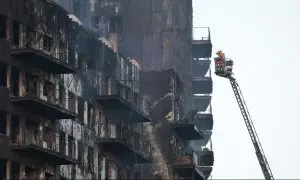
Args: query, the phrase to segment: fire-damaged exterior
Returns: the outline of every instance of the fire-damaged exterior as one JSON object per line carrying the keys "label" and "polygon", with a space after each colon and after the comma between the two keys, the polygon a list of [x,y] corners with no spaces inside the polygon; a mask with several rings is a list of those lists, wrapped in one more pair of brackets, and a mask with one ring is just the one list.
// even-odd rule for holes
{"label": "fire-damaged exterior", "polygon": [[192,0],[179,1],[169,0],[31,0],[2,0],[0,8],[0,178],[31,179],[183,179],[207,179],[210,175],[213,164],[213,152],[209,145],[213,127],[213,121],[210,102],[212,90],[212,82],[209,73],[211,50],[210,36],[206,39],[192,40]]}

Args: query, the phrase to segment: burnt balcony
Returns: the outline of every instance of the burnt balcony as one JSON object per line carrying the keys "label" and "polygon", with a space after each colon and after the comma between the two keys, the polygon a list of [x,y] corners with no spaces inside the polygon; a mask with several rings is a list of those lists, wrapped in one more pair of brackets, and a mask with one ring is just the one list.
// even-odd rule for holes
{"label": "burnt balcony", "polygon": [[210,140],[212,135],[212,131],[210,130],[204,130],[202,131],[203,133],[204,138],[202,139],[200,144],[203,144],[203,146],[206,146],[209,141]]}
{"label": "burnt balcony", "polygon": [[196,110],[191,110],[180,120],[179,121],[175,121],[173,126],[176,133],[181,137],[186,140],[202,140],[205,138],[203,133],[201,129],[200,118],[198,115],[198,111]]}
{"label": "burnt balcony", "polygon": [[175,163],[172,166],[174,174],[175,174],[181,178],[195,179],[199,180],[200,179],[206,179],[204,174],[199,168],[197,165],[197,154],[196,156],[193,152],[193,155],[177,156]]}
{"label": "burnt balcony", "polygon": [[192,147],[195,147],[206,146],[211,138],[212,132],[213,131],[207,130],[202,130],[203,138],[200,140],[192,140],[190,143]]}
{"label": "burnt balcony", "polygon": [[63,165],[76,164],[77,162],[74,151],[71,155],[67,155],[66,147],[72,146],[71,147],[75,148],[75,142],[67,140],[65,137],[58,133],[52,132],[50,133],[40,132],[37,126],[35,129],[26,129],[22,135],[17,131],[13,131],[11,138],[12,142],[11,147],[13,150],[22,154],[29,157],[35,158],[38,160],[44,161],[54,165]]}
{"label": "burnt balcony", "polygon": [[192,124],[178,123],[174,123],[173,127],[176,133],[182,138],[186,140],[194,140],[203,139],[203,136],[199,129],[198,129],[196,125]]}
{"label": "burnt balcony", "polygon": [[205,131],[206,130],[213,130],[213,116],[211,112],[211,105],[209,105],[210,108],[206,111],[204,112],[200,112],[202,111],[197,112],[198,120],[200,125],[200,129]]}
{"label": "burnt balcony", "polygon": [[198,121],[200,128],[201,126],[201,131],[203,134],[203,139],[194,142],[198,143],[202,146],[206,146],[210,139],[211,139],[213,126],[213,122],[212,109],[211,104],[210,104],[207,110],[203,112],[199,111],[197,113],[197,117],[198,117],[197,121]]}
{"label": "burnt balcony", "polygon": [[[59,100],[56,100],[56,90],[51,91],[47,88],[48,93],[46,95],[45,92],[41,93],[38,90],[37,86],[32,84],[28,86],[30,87],[25,87],[25,91],[18,90],[21,92],[15,94],[11,94],[10,101],[17,106],[28,109],[28,110],[41,116],[46,117],[50,119],[74,119],[78,117],[79,116],[75,113],[75,109],[74,111],[69,110],[63,106],[67,103],[66,102],[67,98],[60,97]],[[46,89],[43,90],[46,91]]]}
{"label": "burnt balcony", "polygon": [[192,93],[195,94],[211,94],[213,89],[212,77],[210,76],[206,76],[208,77],[193,77],[192,86]]}
{"label": "burnt balcony", "polygon": [[199,154],[199,165],[202,166],[213,166],[214,164],[214,152],[210,149],[205,147]]}
{"label": "burnt balcony", "polygon": [[194,94],[193,97],[192,101],[193,103],[193,109],[197,109],[199,111],[206,111],[206,110],[209,106],[211,102],[211,94]]}
{"label": "burnt balcony", "polygon": [[118,17],[122,16],[123,12],[122,5],[120,2],[120,0],[112,0],[114,1],[109,1],[109,3],[104,3],[100,1],[96,1],[95,8],[98,10],[94,13],[96,13],[96,16],[100,17],[101,16],[114,17]]}
{"label": "burnt balcony", "polygon": [[207,179],[210,177],[212,171],[212,167],[210,166],[200,166],[199,168],[202,173],[204,174],[206,180]]}
{"label": "burnt balcony", "polygon": [[208,109],[204,112],[200,112],[198,111],[195,116],[197,117],[195,121],[196,121],[196,124],[198,124],[200,128],[201,134],[202,132],[203,138],[200,140],[194,140],[190,141],[191,148],[192,146],[194,150],[199,151],[201,150],[201,146],[206,146],[209,141],[211,138],[213,126],[213,117],[211,111],[211,104]]}
{"label": "burnt balcony", "polygon": [[137,122],[151,122],[151,119],[149,115],[150,109],[150,104],[146,101],[144,97],[133,91],[131,86],[127,85],[118,81],[108,81],[101,84],[105,87],[101,89],[96,98],[102,105],[107,111],[109,116],[117,118],[131,119]]}
{"label": "burnt balcony", "polygon": [[173,128],[174,130],[177,134],[178,135],[185,140],[198,140],[203,139],[203,135],[198,126],[193,121],[193,119],[186,119],[188,118],[175,122],[174,121]]}
{"label": "burnt balcony", "polygon": [[5,110],[11,107],[10,106],[8,103],[9,103],[9,89],[4,86],[0,85],[0,108],[1,110]]}
{"label": "burnt balcony", "polygon": [[[132,133],[128,130],[125,130],[121,131],[117,131],[120,132],[115,134],[111,133],[110,135],[106,135],[102,137],[97,137],[97,143],[100,144],[104,151],[111,153],[120,158],[123,163],[130,164],[134,164],[151,163],[152,161],[150,145],[141,139],[142,137],[138,134],[132,135],[134,136],[128,135]],[[119,129],[118,126],[117,129]]]}
{"label": "burnt balcony", "polygon": [[66,54],[62,52],[58,53],[56,52],[52,52],[55,50],[51,50],[44,44],[37,43],[33,44],[29,43],[29,44],[23,47],[12,47],[11,52],[12,55],[16,57],[22,61],[26,63],[28,63],[33,66],[32,67],[41,69],[46,72],[56,74],[61,74],[76,73],[79,71],[78,70],[75,65],[68,62],[68,58]]}
{"label": "burnt balcony", "polygon": [[10,44],[8,40],[4,39],[1,38],[0,41],[0,46],[1,52],[0,61],[1,63],[9,61],[10,57],[10,47],[9,43]]}
{"label": "burnt balcony", "polygon": [[212,46],[210,34],[210,28],[208,27],[194,27],[193,29],[193,33],[192,50],[192,54],[194,58],[207,58],[211,57],[212,51]]}
{"label": "burnt balcony", "polygon": [[208,71],[210,67],[211,63],[211,62],[210,58],[193,58],[193,62],[192,60],[193,66],[193,76],[198,77],[204,77],[205,75]]}

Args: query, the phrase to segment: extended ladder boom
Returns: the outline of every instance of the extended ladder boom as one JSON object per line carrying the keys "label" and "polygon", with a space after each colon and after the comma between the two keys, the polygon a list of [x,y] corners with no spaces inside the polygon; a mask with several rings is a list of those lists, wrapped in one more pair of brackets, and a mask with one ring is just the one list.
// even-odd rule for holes
{"label": "extended ladder boom", "polygon": [[265,179],[269,179],[273,180],[274,178],[272,172],[270,168],[267,160],[262,147],[259,140],[258,136],[256,132],[250,115],[240,89],[238,84],[234,78],[230,76],[230,77],[227,78],[229,79],[233,90],[240,109],[246,125],[249,133],[256,152],[256,155],[258,159],[260,165],[264,175]]}

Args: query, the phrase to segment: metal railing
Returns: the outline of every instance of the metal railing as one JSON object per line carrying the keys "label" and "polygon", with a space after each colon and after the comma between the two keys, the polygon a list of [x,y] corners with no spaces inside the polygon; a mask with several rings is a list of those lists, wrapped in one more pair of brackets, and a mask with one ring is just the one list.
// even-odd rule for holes
{"label": "metal railing", "polygon": [[208,27],[193,27],[193,40],[211,40],[210,32],[210,28]]}
{"label": "metal railing", "polygon": [[21,41],[19,45],[13,44],[12,43],[12,48],[15,49],[33,49],[41,52],[50,56],[55,60],[65,62],[67,63],[67,57],[68,59],[67,52],[67,48],[63,48],[63,51],[65,52],[57,52],[59,51],[58,49],[60,48],[53,47],[52,40],[48,40],[50,41],[47,47],[46,43],[47,44],[43,39],[44,35],[43,34],[39,34],[41,35],[38,35],[38,40],[29,39]]}
{"label": "metal railing", "polygon": [[120,0],[103,0],[97,3],[99,4],[99,5],[95,7],[99,8],[100,11],[98,12],[103,12],[110,13],[107,15],[112,16],[122,16],[123,12],[121,2],[120,4]]}
{"label": "metal railing", "polygon": [[[201,115],[211,115],[212,113],[212,111],[211,104],[210,104],[206,111],[190,110],[188,111],[181,120],[177,121],[176,122],[180,124],[191,124],[195,125],[196,129],[196,130],[200,131],[201,127],[201,121],[198,120],[201,118]],[[204,131],[201,131],[201,133],[204,133]]]}
{"label": "metal railing", "polygon": [[194,75],[193,78],[195,80],[199,80],[203,79],[212,78],[211,67],[209,67],[205,75],[201,77],[202,76],[198,76]]}
{"label": "metal railing", "polygon": [[177,165],[190,165],[192,164],[197,166],[198,162],[198,155],[194,152],[192,150],[188,153],[189,152],[182,152],[181,154],[177,154],[176,156],[175,163]]}
{"label": "metal railing", "polygon": [[198,156],[199,161],[198,166],[209,166],[205,160],[204,162],[203,156],[208,156],[206,155],[213,156],[212,147],[207,147],[207,145],[203,147],[201,147],[202,149],[203,150],[199,152],[199,158]]}
{"label": "metal railing", "polygon": [[187,117],[183,119],[175,122],[179,123],[178,124],[190,125],[194,125],[197,131],[200,131],[200,126],[201,128],[199,121],[197,121],[194,117],[190,117],[190,118]]}
{"label": "metal railing", "polygon": [[26,39],[18,45],[14,44],[12,44],[12,49],[29,49],[36,50],[49,56],[50,56],[52,61],[57,61],[55,62],[61,63],[63,62],[72,66],[78,68],[78,64],[76,59],[75,57],[75,53],[74,49],[70,48],[63,47],[63,48],[58,47],[54,47],[52,42],[47,47],[46,45],[43,41],[43,34],[39,34],[41,35],[38,35],[39,40],[35,40],[31,39],[27,40]]}
{"label": "metal railing", "polygon": [[[76,107],[75,102],[76,104],[76,99],[75,94],[73,98],[72,98],[67,95],[65,91],[65,87],[62,91],[56,88],[56,84],[49,82],[47,82],[51,88],[47,87],[46,88],[41,88],[40,84],[39,83],[41,79],[41,78],[37,77],[36,78],[28,79],[24,79],[26,80],[22,81],[22,85],[23,89],[18,87],[20,86],[14,87],[12,85],[10,93],[11,97],[26,97],[35,98],[41,100],[50,104],[56,106],[73,113],[76,113]],[[69,103],[70,100],[74,103],[71,107]],[[18,85],[20,81],[16,81]],[[15,91],[14,88],[18,88]],[[43,89],[43,91],[41,91],[41,89]],[[68,107],[67,109],[67,105],[68,103]],[[46,82],[45,80],[44,83]]]}
{"label": "metal railing", "polygon": [[131,147],[149,156],[151,156],[151,148],[150,143],[147,142],[145,137],[142,135],[133,131],[132,129],[124,127],[124,126],[119,125],[115,128],[119,130],[112,131],[114,130],[110,128],[109,127],[108,131],[104,131],[106,132],[104,136],[105,137],[98,137],[101,139],[112,139],[119,140]]}
{"label": "metal railing", "polygon": [[204,94],[194,94],[194,97],[199,97],[210,96],[211,98],[212,94],[206,93],[202,93]]}
{"label": "metal railing", "polygon": [[212,107],[211,102],[205,111],[198,111],[197,114],[212,114]]}
{"label": "metal railing", "polygon": [[120,81],[116,80],[110,80],[108,81],[102,81],[101,85],[100,90],[98,93],[99,96],[117,96],[122,98],[129,102],[132,105],[147,115],[149,115],[150,111],[150,103],[146,100],[144,96],[142,96],[137,93],[133,91],[132,87],[121,83]]}
{"label": "metal railing", "polygon": [[208,144],[206,146],[202,146],[202,152],[209,151],[213,151],[213,150],[212,146],[213,148],[212,144],[212,140],[210,139]]}
{"label": "metal railing", "polygon": [[211,61],[211,58],[195,58],[194,56],[193,60],[201,62],[203,62],[207,61],[207,62]]}
{"label": "metal railing", "polygon": [[[192,110],[188,112],[181,120],[177,121],[180,124],[188,124],[195,125],[196,130],[199,131],[200,131],[201,127],[201,124],[199,120],[199,116],[196,114],[200,113],[196,110]],[[201,133],[202,135],[202,132]]]}
{"label": "metal railing", "polygon": [[37,127],[33,129],[24,128],[25,132],[22,134],[18,130],[18,128],[12,130],[11,139],[13,145],[28,146],[34,146],[38,147],[42,149],[48,150],[61,155],[74,159],[76,159],[75,154],[75,153],[68,152],[68,156],[67,153],[67,147],[71,146],[75,148],[75,140],[69,141],[69,139],[64,137],[62,138],[64,139],[61,138],[59,133],[55,132],[47,132],[45,131],[43,132],[37,129],[39,128]]}
{"label": "metal railing", "polygon": [[[176,156],[175,166],[176,165],[194,165],[194,167],[198,170],[196,170],[200,175],[201,176],[204,178],[205,175],[203,170],[205,169],[200,169],[203,167],[198,166],[199,162],[199,155],[191,150],[191,152],[184,155],[180,155]],[[183,178],[186,179],[194,179],[191,177],[187,178]]]}

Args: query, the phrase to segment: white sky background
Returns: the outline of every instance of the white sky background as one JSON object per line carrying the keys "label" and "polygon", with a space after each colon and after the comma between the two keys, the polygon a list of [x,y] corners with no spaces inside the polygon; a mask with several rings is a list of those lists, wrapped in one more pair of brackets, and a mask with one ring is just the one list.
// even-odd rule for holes
{"label": "white sky background", "polygon": [[[300,0],[193,0],[194,26],[210,26],[214,53],[221,48],[226,56],[234,60],[235,64],[233,70],[242,91],[262,144],[275,178],[300,178],[300,139],[300,88],[299,84],[300,70]],[[214,86],[212,105],[214,117],[213,148],[215,155],[215,163],[212,174],[213,179],[218,178],[264,178],[261,170],[252,144],[229,82],[228,80],[213,76]]]}

